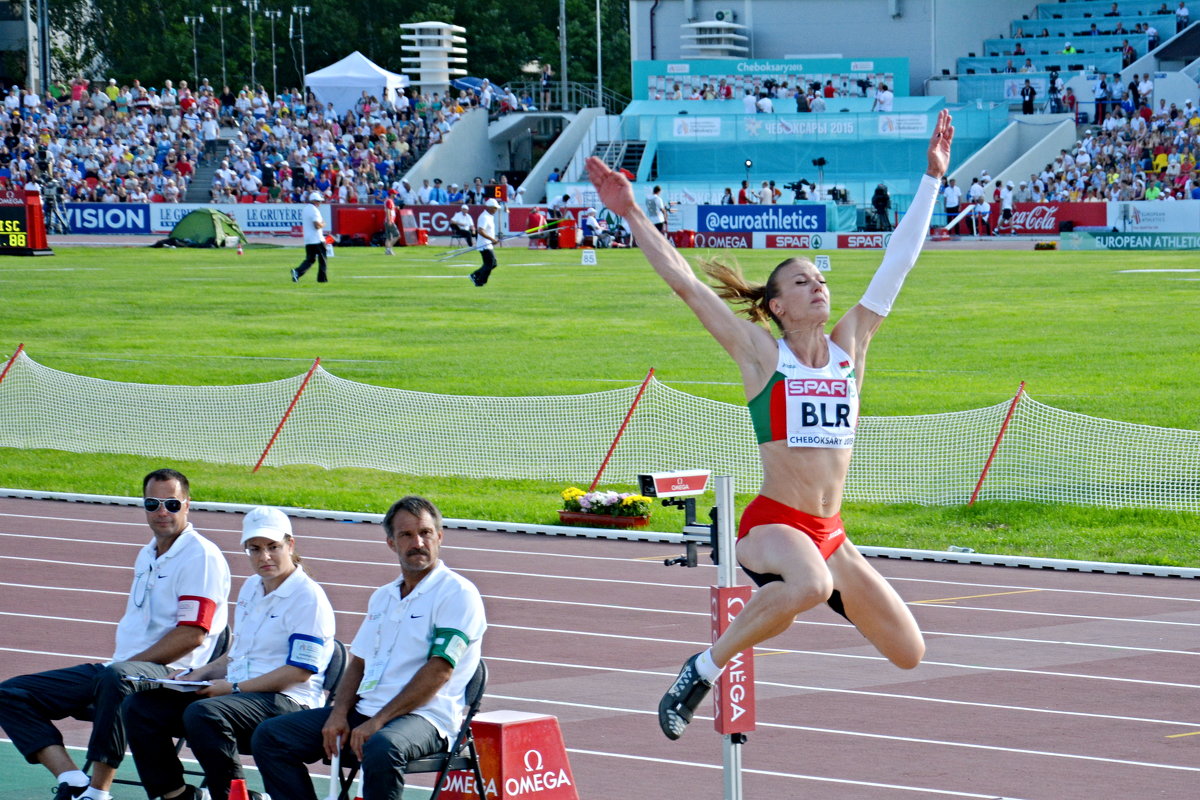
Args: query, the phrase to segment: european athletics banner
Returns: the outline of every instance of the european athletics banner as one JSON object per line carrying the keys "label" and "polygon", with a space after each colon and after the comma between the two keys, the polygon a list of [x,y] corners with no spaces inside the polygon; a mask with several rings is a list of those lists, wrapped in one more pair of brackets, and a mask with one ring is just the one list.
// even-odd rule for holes
{"label": "european athletics banner", "polygon": [[1063,232],[1060,238],[1063,250],[1200,250],[1200,233],[1190,232],[1166,233],[1150,233],[1092,232]]}
{"label": "european athletics banner", "polygon": [[705,233],[759,232],[770,233],[813,233],[827,230],[827,209],[825,204],[803,204],[798,205],[700,205],[697,210],[697,231]]}

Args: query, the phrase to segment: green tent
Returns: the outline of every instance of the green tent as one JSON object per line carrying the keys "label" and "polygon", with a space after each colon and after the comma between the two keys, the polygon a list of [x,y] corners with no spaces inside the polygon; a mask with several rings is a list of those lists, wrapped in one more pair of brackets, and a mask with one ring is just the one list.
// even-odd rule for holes
{"label": "green tent", "polygon": [[201,208],[193,211],[182,217],[172,230],[168,241],[175,246],[206,247],[219,247],[236,246],[247,242],[246,237],[234,219],[221,211],[209,208]]}

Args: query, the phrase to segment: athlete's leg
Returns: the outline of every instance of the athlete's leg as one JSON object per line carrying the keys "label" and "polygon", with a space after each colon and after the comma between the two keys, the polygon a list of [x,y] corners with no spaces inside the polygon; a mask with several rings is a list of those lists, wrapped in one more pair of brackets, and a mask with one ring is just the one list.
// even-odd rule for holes
{"label": "athlete's leg", "polygon": [[895,590],[848,541],[830,556],[828,565],[836,589],[840,592],[847,616],[871,643],[896,666],[906,669],[917,667],[924,655],[925,647],[922,635],[913,615]]}
{"label": "athlete's leg", "polygon": [[738,542],[736,553],[739,563],[754,572],[780,574],[784,580],[772,582],[756,590],[752,598],[713,646],[712,657],[717,667],[723,667],[738,653],[786,631],[797,615],[827,600],[834,587],[834,581],[816,545],[806,534],[787,525],[771,524],[755,527]]}

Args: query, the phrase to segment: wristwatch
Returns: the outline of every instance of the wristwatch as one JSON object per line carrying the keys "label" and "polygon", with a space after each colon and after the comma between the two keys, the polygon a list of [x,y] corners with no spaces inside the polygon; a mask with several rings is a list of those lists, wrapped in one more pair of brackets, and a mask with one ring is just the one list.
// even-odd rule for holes
{"label": "wristwatch", "polygon": [[232,685],[232,693],[235,694],[242,693],[238,682],[234,682]]}

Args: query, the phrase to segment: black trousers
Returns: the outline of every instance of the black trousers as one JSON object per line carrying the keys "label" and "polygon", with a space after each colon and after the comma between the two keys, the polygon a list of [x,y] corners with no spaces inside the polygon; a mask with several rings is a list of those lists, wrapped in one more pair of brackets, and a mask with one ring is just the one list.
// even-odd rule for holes
{"label": "black trousers", "polygon": [[203,768],[212,800],[228,800],[230,781],[244,777],[239,752],[250,753],[253,731],[265,720],[302,710],[303,706],[281,693],[247,693],[204,699],[191,692],[180,692],[168,689],[158,689],[139,694],[126,702],[122,710],[130,746],[139,775],[149,797],[154,798],[182,787],[185,781],[183,769],[171,737],[186,736],[188,746]]}
{"label": "black trousers", "polygon": [[163,678],[172,670],[160,664],[145,662],[121,662],[109,666],[93,663],[12,678],[0,684],[0,725],[29,763],[36,763],[36,754],[44,748],[63,744],[62,735],[51,722],[69,717],[93,721],[93,725],[86,756],[88,760],[118,767],[123,760],[126,747],[125,729],[119,713],[123,701],[130,695],[151,688],[152,684],[124,680],[128,674]]}
{"label": "black trousers", "polygon": [[[266,792],[274,798],[290,800],[318,800],[305,765],[322,759],[324,755],[322,729],[332,710],[327,707],[286,715],[264,722],[254,733],[252,745],[256,763],[262,776]],[[401,800],[404,786],[404,769],[409,761],[448,749],[448,742],[429,721],[414,713],[391,720],[367,741],[363,749],[364,800]],[[351,710],[348,721],[352,730],[368,718],[364,715]],[[358,761],[348,747],[342,751],[342,766],[352,766]]]}
{"label": "black trousers", "polygon": [[482,264],[480,268],[469,275],[477,286],[481,286],[486,284],[491,273],[497,266],[497,261],[494,253],[491,249],[480,250],[482,260]]}
{"label": "black trousers", "polygon": [[959,213],[961,213],[961,206],[951,206],[947,205],[945,208],[945,212],[947,217],[947,231],[952,234],[957,233],[958,227],[958,223],[951,229],[950,224]]}
{"label": "black trousers", "polygon": [[474,232],[468,229],[464,229],[456,226],[453,229],[454,235],[465,239],[467,247],[470,247],[474,245]]}
{"label": "black trousers", "polygon": [[326,245],[322,243],[320,244],[305,244],[305,259],[296,269],[297,277],[303,276],[312,266],[315,260],[318,266],[318,282],[327,282],[327,262],[325,252]]}

